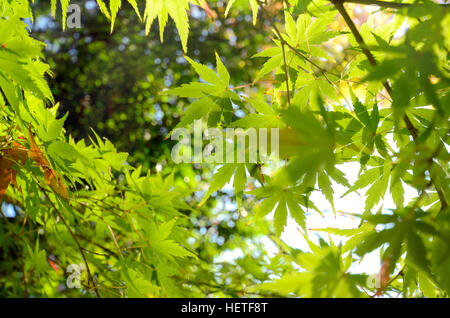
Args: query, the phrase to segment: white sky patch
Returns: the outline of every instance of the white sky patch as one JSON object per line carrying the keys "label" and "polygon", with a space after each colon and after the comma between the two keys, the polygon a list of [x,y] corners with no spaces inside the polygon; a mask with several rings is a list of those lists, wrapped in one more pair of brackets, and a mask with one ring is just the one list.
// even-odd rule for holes
{"label": "white sky patch", "polygon": [[[308,237],[312,242],[318,243],[320,237],[327,241],[331,238],[334,244],[344,244],[347,238],[336,235],[329,235],[325,232],[316,230],[323,228],[352,229],[358,228],[360,224],[360,218],[356,216],[363,213],[365,206],[365,192],[369,187],[350,193],[344,197],[341,196],[349,189],[333,181],[334,199],[336,214],[335,216],[329,203],[321,192],[315,191],[311,194],[310,198],[323,214],[323,217],[315,210],[309,209],[306,214],[306,226],[308,230]],[[281,240],[290,246],[305,251],[310,251],[308,244],[301,233],[299,225],[290,217],[288,217],[287,224],[281,236]],[[380,262],[379,249],[373,252],[368,254],[359,262],[353,263],[349,270],[353,273],[366,273],[370,274],[379,272]],[[360,168],[360,164],[355,162],[341,164],[337,166],[346,176],[351,185],[357,180]],[[244,255],[241,250],[238,249],[225,251],[215,261],[230,262]],[[392,209],[395,209],[395,205],[388,190],[384,198],[373,209],[377,210],[381,207],[383,212],[388,212]],[[267,237],[262,239],[270,258],[279,253],[279,249],[273,241]],[[405,203],[411,200],[418,195],[413,188],[403,184],[405,192]],[[233,178],[223,187],[222,191],[233,193]],[[268,220],[273,220],[273,210],[267,217]]]}
{"label": "white sky patch", "polygon": [[[332,212],[330,204],[320,192],[316,191],[311,194],[310,198],[324,215],[323,217],[315,211],[307,214],[306,225],[308,229],[316,229],[329,227],[341,229],[353,229],[358,227],[360,223],[360,219],[347,214],[362,214],[365,204],[365,189],[358,190],[359,195],[353,192],[342,198],[341,197],[348,189],[340,184],[333,183],[333,189],[335,192],[334,200],[336,215]],[[284,242],[292,247],[304,250],[309,250],[308,244],[299,231],[299,227],[293,219],[289,218],[287,226],[281,237]],[[350,270],[355,273],[374,273],[378,272],[380,267],[378,251],[376,251],[366,255],[359,264],[353,264]],[[352,162],[337,166],[346,176],[350,184],[353,184],[357,179],[360,166],[358,162]],[[384,212],[396,207],[388,190],[384,198],[374,209],[377,210],[382,204]],[[328,241],[328,234],[324,232],[308,230],[309,238],[314,242],[318,242],[318,238],[321,237]],[[413,188],[409,187],[404,184],[405,196],[405,202],[409,201],[417,195]],[[346,238],[335,235],[329,235],[335,244],[344,243]],[[272,254],[279,253],[276,247],[267,245],[268,251]],[[338,211],[346,212],[343,214]]]}

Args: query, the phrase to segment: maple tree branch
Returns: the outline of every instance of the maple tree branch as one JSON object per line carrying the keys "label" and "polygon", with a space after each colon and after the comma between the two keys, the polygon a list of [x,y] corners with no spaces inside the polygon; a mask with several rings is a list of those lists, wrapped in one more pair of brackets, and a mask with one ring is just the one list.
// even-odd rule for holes
{"label": "maple tree branch", "polygon": [[369,296],[372,298],[376,296],[381,296],[391,284],[401,276],[403,276],[406,268],[406,265],[404,265],[396,275],[395,275],[383,286],[372,296]]}
{"label": "maple tree branch", "polygon": [[[374,67],[377,65],[375,58],[365,43],[362,37],[352,19],[351,19],[343,5],[346,0],[331,0],[351,31],[362,51],[367,58],[370,64]],[[416,144],[418,143],[418,132],[409,118],[406,113],[405,115],[404,113],[403,120],[409,132],[413,139]],[[442,190],[438,187],[430,171],[430,179],[438,194],[439,198],[441,202],[441,210],[445,209],[448,205]],[[383,85],[390,96],[392,96],[392,89],[390,85],[387,81],[383,81]]]}

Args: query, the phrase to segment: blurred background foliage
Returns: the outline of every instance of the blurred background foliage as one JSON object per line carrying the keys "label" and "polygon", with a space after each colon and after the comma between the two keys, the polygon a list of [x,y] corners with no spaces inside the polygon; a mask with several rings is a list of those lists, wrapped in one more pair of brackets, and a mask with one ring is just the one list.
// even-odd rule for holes
{"label": "blurred background foliage", "polygon": [[[145,36],[144,26],[135,15],[131,6],[124,6],[119,13],[120,17],[111,35],[108,20],[99,11],[95,1],[85,1],[82,5],[82,28],[75,28],[62,31],[59,19],[55,21],[50,17],[50,5],[48,1],[35,1],[36,22],[32,27],[33,36],[47,44],[45,55],[55,76],[49,80],[56,100],[61,103],[61,115],[68,111],[68,118],[64,126],[75,139],[88,137],[91,127],[102,136],[109,138],[120,150],[131,153],[130,163],[142,164],[145,169],[154,169],[158,162],[164,166],[172,144],[162,142],[167,133],[176,125],[186,105],[186,101],[163,95],[163,90],[189,82],[198,77],[183,56],[179,38],[173,22],[169,21],[164,33],[164,44],[160,43],[158,26],[154,24],[149,35]],[[200,7],[191,7],[190,37],[188,44],[189,56],[210,65],[215,65],[215,50],[220,53],[235,85],[249,84],[264,61],[251,58],[264,43],[270,41],[251,23],[251,12],[244,14],[236,8],[242,14],[225,19],[223,2],[218,2],[216,10],[220,13],[212,20]]]}

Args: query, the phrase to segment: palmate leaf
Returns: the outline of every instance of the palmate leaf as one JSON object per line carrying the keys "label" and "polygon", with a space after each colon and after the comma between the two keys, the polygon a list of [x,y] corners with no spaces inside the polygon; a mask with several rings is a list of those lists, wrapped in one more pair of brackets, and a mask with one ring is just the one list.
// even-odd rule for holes
{"label": "palmate leaf", "polygon": [[[29,134],[30,150],[29,155],[30,159],[34,160],[38,166],[40,166],[43,171],[44,178],[53,191],[63,198],[67,200],[69,199],[68,192],[61,176],[57,172],[52,169],[50,164],[35,141],[31,131],[31,125],[29,128]],[[65,145],[70,146],[70,145],[63,143]]]}
{"label": "palmate leaf", "polygon": [[[165,5],[167,9],[168,14],[174,21],[181,39],[183,50],[187,53],[187,42],[189,30],[187,10],[189,10],[189,2],[191,1],[186,0],[182,1],[178,0],[165,0]],[[161,28],[161,22],[160,25]]]}
{"label": "palmate leaf", "polygon": [[[322,14],[320,19],[311,20],[311,16],[309,13],[299,14],[296,21],[293,18],[289,12],[285,11],[285,29],[287,34],[286,39],[291,46],[299,48],[305,51],[311,51],[312,46],[318,46],[327,41],[341,34],[340,32],[332,31],[328,30],[328,26],[333,20],[335,16],[335,12],[323,13]],[[329,58],[329,56],[325,53],[325,57]]]}
{"label": "palmate leaf", "polygon": [[430,263],[427,257],[427,251],[423,241],[419,234],[414,231],[415,230],[410,230],[407,235],[406,240],[407,238],[407,260],[409,259],[417,268],[427,273],[428,274],[430,270]]}
{"label": "palmate leaf", "polygon": [[[364,127],[362,134],[362,140],[361,140],[364,145],[366,150],[371,153],[373,150],[375,144],[379,153],[384,157],[388,156],[386,145],[384,138],[381,134],[377,134],[378,126],[380,120],[380,116],[378,108],[377,102],[375,101],[374,105],[370,114],[369,114],[367,106],[360,102],[351,89],[350,90],[351,96],[352,96],[354,112],[356,116],[360,122]],[[361,157],[360,163],[365,164],[364,160],[364,156],[368,156],[368,153],[364,153]],[[370,100],[368,97],[365,101]]]}
{"label": "palmate leaf", "polygon": [[146,274],[137,271],[133,269],[123,266],[121,267],[126,268],[122,272],[127,289],[129,297],[137,298],[157,295],[160,291],[160,287],[152,283]]}
{"label": "palmate leaf", "polygon": [[[105,15],[108,19],[111,19],[111,17],[107,7],[104,1],[105,0],[96,0],[97,3],[99,7],[101,13]],[[56,0],[51,0],[54,1]]]}
{"label": "palmate leaf", "polygon": [[55,18],[56,12],[56,10],[57,0],[51,0],[51,14],[53,18]]}
{"label": "palmate leaf", "polygon": [[[396,214],[383,214],[369,215],[362,218],[374,226],[391,224],[390,228],[385,228],[377,232],[370,231],[361,233],[363,236],[362,240],[359,239],[359,243],[356,247],[355,251],[357,255],[362,256],[380,247],[386,246],[383,252],[382,260],[389,260],[389,274],[394,271],[396,263],[401,255],[402,251],[406,250],[406,263],[413,267],[417,270],[429,275],[431,266],[424,240],[422,238],[423,235],[428,235],[435,232],[434,227],[428,224],[426,225],[419,219],[424,215],[418,214],[412,214],[409,208],[398,211]],[[411,220],[412,216],[416,220]]]}
{"label": "palmate leaf", "polygon": [[333,212],[336,214],[336,213],[333,201],[333,196],[334,192],[332,186],[329,176],[324,172],[319,172],[318,175],[318,185],[320,189],[325,196],[327,200],[328,200],[332,207]]}
{"label": "palmate leaf", "polygon": [[148,248],[152,251],[168,257],[169,259],[173,259],[173,257],[192,257],[196,258],[195,254],[189,251],[180,245],[175,241],[169,238],[169,236],[174,230],[176,220],[173,220],[157,225],[153,222],[145,220],[141,220],[143,227],[143,233],[147,241]]}
{"label": "palmate leaf", "polygon": [[189,30],[188,17],[187,10],[189,10],[189,3],[195,3],[195,1],[187,0],[146,0],[146,6],[143,18],[146,24],[146,34],[148,34],[155,18],[158,17],[159,24],[161,35],[161,40],[163,39],[162,34],[167,21],[167,15],[169,15],[174,21],[179,34],[184,52],[187,52],[187,42]]}
{"label": "palmate leaf", "polygon": [[234,175],[234,180],[233,184],[235,189],[235,195],[236,195],[239,207],[240,208],[242,198],[247,180],[246,171],[246,164],[242,163],[226,163],[218,169],[216,173],[213,176],[211,181],[207,192],[198,206],[202,206],[213,193],[223,188],[230,180]]}
{"label": "palmate leaf", "polygon": [[[227,79],[221,79],[213,70],[206,66],[194,61],[188,57],[186,55],[185,57],[195,70],[198,75],[206,82],[210,84],[219,88],[226,88],[228,84],[226,80]],[[217,56],[218,65],[217,65],[219,69],[219,64],[220,66],[221,72],[223,73],[224,66],[223,65],[218,57]],[[229,79],[229,74],[228,76],[228,81]]]}
{"label": "palmate leaf", "polygon": [[[332,167],[333,157],[333,150],[332,141],[329,134],[319,121],[315,118],[311,112],[301,112],[297,109],[281,112],[284,123],[292,127],[281,130],[280,135],[280,151],[281,159],[288,155],[293,157],[287,166],[279,171],[274,178],[275,182],[268,185],[271,193],[267,193],[268,198],[264,200],[258,213],[264,215],[271,212],[278,201],[277,212],[274,221],[276,232],[280,235],[286,221],[284,210],[287,204],[292,217],[303,227],[305,226],[303,214],[298,205],[294,205],[291,196],[301,197],[296,187],[292,193],[285,185],[294,184],[305,175],[302,181],[303,189],[314,187],[317,179],[320,188],[334,209],[333,200],[333,192],[328,171],[332,171],[334,178],[338,179],[340,183],[349,184],[337,168]],[[262,103],[253,107],[269,115],[251,114],[234,123],[253,125],[260,128],[265,118],[273,117],[273,110]],[[256,192],[260,198],[265,196]],[[273,196],[279,198],[276,200],[270,198]],[[327,173],[320,170],[325,168]],[[276,121],[278,117],[272,118]]]}
{"label": "palmate leaf", "polygon": [[[19,30],[26,25],[20,20],[19,15],[7,20],[0,21],[0,28],[3,30],[0,33],[0,41],[5,46],[0,49],[0,82],[0,86],[11,106],[18,108],[22,93],[19,93],[19,88],[23,89],[36,95],[42,99],[53,102],[53,97],[44,76],[51,73],[48,65],[39,60],[43,57],[42,50],[45,44],[29,37],[24,37]],[[6,33],[3,31],[10,30]]]}
{"label": "palmate leaf", "polygon": [[[256,23],[257,15],[259,7],[257,0],[248,0],[252,11],[252,13],[253,19],[252,17],[253,25],[257,24]],[[228,0],[228,2],[225,11],[225,17],[227,17],[230,10],[235,1],[236,0]]]}
{"label": "palmate leaf", "polygon": [[[65,30],[66,24],[66,20],[67,8],[70,2],[70,0],[60,0],[62,13],[62,29]],[[54,19],[56,15],[56,12],[57,0],[51,0],[51,14]]]}
{"label": "palmate leaf", "polygon": [[418,275],[418,281],[420,290],[421,290],[425,297],[430,298],[435,298],[437,289],[433,283],[427,276],[425,273],[421,272]]}
{"label": "palmate leaf", "polygon": [[253,100],[248,100],[257,113],[251,113],[235,121],[230,124],[231,127],[250,128],[284,128],[285,124],[281,121],[279,115],[270,105],[265,102],[260,100],[255,99]]}
{"label": "palmate leaf", "polygon": [[27,65],[18,61],[2,59],[0,57],[0,64],[1,72],[5,77],[7,76],[24,89],[28,90],[33,92],[43,99],[47,99],[52,100],[53,98],[49,89],[47,85],[39,85],[40,81],[37,81],[37,77],[33,76],[35,73],[31,68],[31,64]]}
{"label": "palmate leaf", "polygon": [[352,187],[351,186],[344,173],[335,166],[334,167],[327,170],[327,172],[328,176],[336,182],[348,188]]}
{"label": "palmate leaf", "polygon": [[252,13],[253,19],[252,17],[253,25],[257,24],[256,23],[257,17],[259,6],[257,0],[249,0],[250,5],[251,7]]}
{"label": "palmate leaf", "polygon": [[242,203],[242,198],[247,183],[247,179],[246,168],[245,164],[238,164],[234,175],[234,181],[233,185],[235,190],[235,194],[238,205],[238,208],[240,211]]}
{"label": "palmate leaf", "polygon": [[177,257],[183,258],[186,257],[191,257],[196,258],[195,254],[187,250],[174,241],[172,240],[159,240],[161,241],[152,242],[151,246],[153,250],[170,258]]}
{"label": "palmate leaf", "polygon": [[121,0],[110,0],[109,6],[111,15],[111,33],[113,32],[116,16],[121,6]]}
{"label": "palmate leaf", "polygon": [[378,167],[374,168],[372,168],[368,170],[367,170],[362,174],[361,174],[351,188],[342,195],[342,197],[346,196],[349,193],[365,187],[377,180],[380,175],[382,174],[382,170]]}
{"label": "palmate leaf", "polygon": [[306,110],[301,111],[297,108],[292,108],[282,112],[282,118],[284,122],[289,128],[280,131],[280,155],[282,158],[288,156],[292,158],[286,168],[287,175],[289,175],[292,182],[294,182],[306,174],[312,179],[316,180],[315,175],[321,169],[331,169],[334,162],[334,132],[331,127],[333,126],[332,121],[329,122],[330,125],[325,125],[317,119],[313,112]]}
{"label": "palmate leaf", "polygon": [[276,115],[275,110],[268,104],[264,101],[257,99],[250,99],[248,100],[252,106],[258,113],[266,115]]}
{"label": "palmate leaf", "polygon": [[269,59],[265,62],[262,68],[257,75],[255,79],[255,81],[256,81],[262,78],[267,74],[275,70],[282,65],[283,62],[283,58],[282,54],[277,54]]}
{"label": "palmate leaf", "polygon": [[136,14],[140,20],[142,20],[136,0],[127,0],[128,3],[132,6],[135,11]]}
{"label": "palmate leaf", "polygon": [[211,98],[205,97],[202,98],[197,100],[191,104],[189,106],[181,120],[175,128],[184,127],[194,122],[194,121],[203,117],[212,111],[221,109]]}
{"label": "palmate leaf", "polygon": [[192,82],[187,84],[182,84],[180,87],[172,88],[166,91],[167,94],[181,97],[192,98],[198,98],[203,97],[209,95],[214,95],[219,92],[215,86],[204,83],[196,82]]}
{"label": "palmate leaf", "polygon": [[229,86],[230,82],[230,75],[227,70],[225,66],[221,60],[216,51],[215,53],[216,59],[216,63],[218,74],[223,85],[223,86],[227,88]]}
{"label": "palmate leaf", "polygon": [[40,250],[39,245],[39,240],[36,240],[34,251],[29,245],[26,245],[27,250],[28,254],[28,261],[25,266],[27,266],[26,271],[27,270],[31,269],[27,267],[34,268],[39,274],[43,273],[47,270],[50,269],[49,265],[47,261],[46,252],[44,249]]}
{"label": "palmate leaf", "polygon": [[326,245],[320,246],[313,245],[312,249],[315,253],[301,253],[296,256],[294,260],[298,266],[302,267],[305,271],[291,271],[283,275],[281,278],[252,287],[251,290],[264,291],[275,291],[282,295],[289,296],[293,295],[301,297],[362,297],[363,295],[356,285],[362,285],[367,278],[365,275],[357,275],[346,272],[347,268],[343,262],[342,257],[342,252],[339,247]]}
{"label": "palmate leaf", "polygon": [[282,128],[283,124],[276,115],[249,114],[242,118],[235,121],[231,124],[231,127],[252,128],[268,128],[277,127]]}
{"label": "palmate leaf", "polygon": [[280,236],[284,229],[287,223],[287,214],[286,199],[283,197],[278,203],[278,204],[275,210],[274,217],[274,224],[275,232],[277,236]]}
{"label": "palmate leaf", "polygon": [[0,71],[0,87],[10,105],[18,109],[19,105],[19,99],[17,96],[16,91],[14,86],[8,78],[6,78]]}
{"label": "palmate leaf", "polygon": [[319,96],[325,96],[331,100],[337,100],[338,98],[335,87],[324,77],[316,77],[299,71],[295,84],[295,88],[300,90],[294,94],[292,104],[301,109],[303,109],[309,104],[313,110],[319,110],[318,99]]}
{"label": "palmate leaf", "polygon": [[[170,16],[174,21],[179,34],[184,52],[187,52],[187,44],[189,29],[188,17],[189,3],[197,4],[197,1],[193,0],[146,0],[144,14],[142,18],[139,11],[138,5],[136,0],[126,0],[133,8],[139,19],[143,19],[146,25],[145,27],[146,35],[149,33],[152,23],[157,17],[159,22],[161,42],[163,39],[163,33],[167,20],[167,16]],[[102,14],[111,20],[111,33],[113,30],[118,12],[122,5],[122,0],[109,0],[109,5],[106,4],[105,0],[97,0],[97,3]],[[70,0],[60,0],[62,11],[62,28],[65,30],[67,10]],[[51,12],[53,19],[56,14],[57,0],[51,0]]]}
{"label": "palmate leaf", "polygon": [[256,216],[260,218],[264,217],[275,209],[274,218],[274,226],[275,232],[279,237],[286,226],[288,213],[295,221],[299,225],[305,230],[306,225],[305,220],[306,219],[304,210],[299,206],[301,205],[307,208],[311,208],[318,209],[305,196],[301,195],[298,187],[293,187],[283,188],[276,184],[271,183],[264,188],[260,188],[249,192],[249,194],[253,194],[259,199],[263,198],[262,203],[256,208]]}
{"label": "palmate leaf", "polygon": [[183,97],[198,97],[206,95],[204,94],[220,97],[227,97],[239,100],[240,98],[234,93],[228,90],[228,88],[230,81],[230,76],[226,68],[218,55],[216,53],[216,62],[218,74],[208,67],[193,60],[186,56],[185,57],[187,61],[191,64],[195,71],[202,80],[207,83],[201,83],[193,82],[183,85],[180,87],[168,90],[167,93]]}
{"label": "palmate leaf", "polygon": [[350,193],[366,187],[371,185],[367,192],[366,192],[365,211],[370,211],[370,209],[374,207],[385,194],[388,187],[391,173],[392,163],[388,160],[386,160],[383,167],[377,167],[367,170],[362,174],[358,178],[352,186],[341,196],[343,197]]}
{"label": "palmate leaf", "polygon": [[216,174],[214,174],[207,192],[202,200],[199,204],[199,206],[203,205],[209,197],[212,194],[218,190],[220,190],[231,178],[234,173],[236,168],[236,164],[226,164],[221,167],[218,170]]}
{"label": "palmate leaf", "polygon": [[360,121],[362,123],[367,127],[371,128],[371,120],[368,112],[367,109],[352,92],[353,104],[354,110],[357,117]]}
{"label": "palmate leaf", "polygon": [[349,239],[345,243],[342,248],[342,253],[346,253],[346,252],[354,249],[357,245],[363,241],[366,236],[374,231],[375,227],[374,225],[366,222],[366,223],[361,224],[358,228],[350,229],[326,228],[322,228],[310,229],[316,231],[322,231],[331,234],[347,237]]}
{"label": "palmate leaf", "polygon": [[288,197],[287,196],[286,201],[289,211],[290,216],[294,219],[297,224],[300,225],[304,230],[306,227],[305,218],[305,213],[298,203],[292,197]]}
{"label": "palmate leaf", "polygon": [[166,94],[192,98],[200,98],[191,104],[179,123],[176,128],[184,127],[196,120],[209,115],[207,123],[211,126],[215,126],[220,120],[222,115],[227,122],[230,120],[232,109],[231,99],[236,103],[240,103],[240,97],[235,93],[228,89],[230,80],[230,76],[226,68],[216,52],[217,73],[205,65],[199,63],[186,56],[185,57],[192,66],[201,79],[207,83],[193,82],[165,91]]}
{"label": "palmate leaf", "polygon": [[391,163],[388,161],[386,161],[384,166],[383,171],[381,178],[377,179],[368,190],[366,194],[365,210],[368,211],[383,198],[388,186],[390,174]]}

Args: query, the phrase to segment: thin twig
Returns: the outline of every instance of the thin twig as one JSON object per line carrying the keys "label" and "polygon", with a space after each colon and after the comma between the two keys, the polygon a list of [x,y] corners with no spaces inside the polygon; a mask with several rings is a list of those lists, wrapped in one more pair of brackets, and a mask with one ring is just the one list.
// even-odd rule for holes
{"label": "thin twig", "polygon": [[119,245],[114,232],[110,225],[108,224],[107,226],[110,232],[112,237],[115,244],[115,245],[119,251],[120,255],[120,256],[123,260],[123,256],[122,251]]}
{"label": "thin twig", "polygon": [[290,97],[289,80],[288,68],[287,66],[285,50],[284,44],[282,41],[282,44],[281,42],[284,65],[285,76],[287,95],[288,105],[290,109],[291,104]]}
{"label": "thin twig", "polygon": [[[313,61],[300,51],[285,40],[278,28],[272,20],[270,15],[267,10],[263,5],[260,0],[256,0],[264,13],[267,17],[269,21],[280,41],[282,49],[284,61],[286,77],[286,82],[288,85],[288,76],[286,64],[285,52],[284,45],[288,46],[292,51],[306,61],[316,68],[324,77],[329,84],[334,87],[337,92],[342,96],[349,107],[352,111],[351,105],[345,96],[339,88],[328,78],[327,73],[336,77],[341,78],[340,74],[336,74],[327,70],[323,68]],[[288,95],[289,106],[290,106],[289,93],[289,85],[287,89]],[[308,73],[304,68],[303,70]]]}
{"label": "thin twig", "polygon": [[73,238],[81,254],[85,264],[89,279],[91,282],[95,293],[98,298],[101,298],[99,294],[89,267],[84,251],[77,238],[65,220],[63,216],[56,207],[53,202],[50,198],[47,192],[47,190],[42,187],[36,180],[37,185],[44,194],[47,199],[53,208],[55,212],[62,221],[64,225],[70,234]]}
{"label": "thin twig", "polygon": [[319,70],[322,74],[325,73],[325,72],[337,77],[340,78],[340,75],[330,72],[320,66],[316,63],[310,59],[304,54],[296,48],[294,47],[285,40],[281,34],[281,33],[276,25],[271,18],[270,14],[268,13],[266,8],[265,8],[260,0],[256,0],[262,10],[269,20],[269,22],[282,43],[283,43],[296,53],[298,55],[313,66]]}

